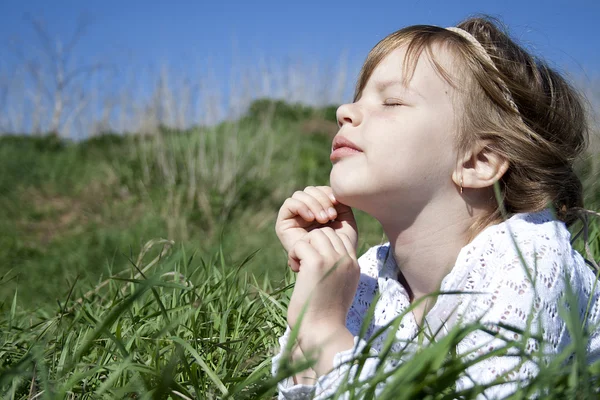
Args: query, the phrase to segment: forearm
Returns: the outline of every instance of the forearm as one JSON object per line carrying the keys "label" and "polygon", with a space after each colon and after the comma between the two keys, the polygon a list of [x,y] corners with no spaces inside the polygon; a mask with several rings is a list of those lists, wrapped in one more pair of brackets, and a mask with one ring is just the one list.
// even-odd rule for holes
{"label": "forearm", "polygon": [[[345,345],[339,340],[337,345],[339,350],[324,344],[316,348],[320,350],[319,359],[319,365],[328,358],[329,365],[325,368],[319,367],[322,376],[318,376],[311,368],[300,372],[294,377],[280,381],[278,385],[279,399],[323,399],[328,398],[339,389],[341,385],[348,383],[355,379],[366,380],[378,367],[379,361],[376,356],[376,350],[370,349],[368,353],[374,357],[366,359],[361,367],[360,378],[356,373],[357,365],[351,364],[351,360],[358,354],[364,352],[365,341],[352,337],[352,342]],[[280,352],[273,357],[272,376],[278,376],[281,362],[289,343],[291,328],[288,327],[283,335],[279,338]],[[291,359],[298,357],[304,361],[304,356],[310,358],[311,354],[303,354],[302,350],[298,345],[298,339],[305,336],[301,335],[296,338],[296,344],[287,356]],[[310,325],[314,332],[324,332],[320,328],[314,325]],[[337,340],[344,336],[343,331],[335,336]],[[307,348],[308,344],[304,341],[303,345]],[[324,335],[322,339],[328,339]],[[343,395],[341,399],[347,399]]]}
{"label": "forearm", "polygon": [[[293,376],[293,380],[294,384],[299,384],[314,385],[317,379],[317,375],[315,371],[311,368],[307,368],[306,370],[300,372]],[[300,347],[301,346],[296,345],[292,351],[291,358],[294,363],[305,361],[305,357]]]}
{"label": "forearm", "polygon": [[316,358],[316,362],[313,369],[318,377],[325,375],[333,369],[333,361],[336,354],[353,348],[354,344],[354,337],[344,324],[333,327],[321,327],[315,326],[310,329],[309,333],[301,334],[298,340],[299,346],[305,355]]}

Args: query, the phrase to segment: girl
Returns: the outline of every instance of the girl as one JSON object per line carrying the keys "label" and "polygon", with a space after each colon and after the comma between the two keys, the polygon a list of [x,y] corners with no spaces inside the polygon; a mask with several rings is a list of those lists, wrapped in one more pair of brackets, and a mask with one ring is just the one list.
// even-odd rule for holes
{"label": "girl", "polygon": [[[299,328],[292,356],[293,360],[310,353],[317,360],[311,369],[279,384],[280,399],[320,398],[335,392],[346,376],[363,380],[378,368],[378,357],[367,359],[358,377],[349,360],[363,349],[368,338],[399,315],[404,314],[395,334],[398,347],[410,352],[409,342],[425,329],[438,339],[456,325],[479,321],[499,333],[494,336],[481,330],[470,333],[456,348],[458,356],[473,357],[505,346],[499,324],[542,334],[545,342],[544,355],[558,354],[571,340],[559,313],[567,283],[573,287],[581,316],[591,330],[598,324],[600,303],[595,276],[571,245],[566,225],[573,221],[573,211],[582,206],[582,185],[572,169],[573,160],[585,149],[587,130],[582,103],[571,86],[558,74],[516,44],[490,19],[472,18],[454,27],[412,26],[390,34],[371,50],[360,72],[353,103],[340,106],[337,112],[339,131],[332,143],[330,187],[308,187],[285,201],[278,214],[276,232],[288,254],[289,265],[298,275],[287,313],[288,329],[280,341],[282,352],[273,358],[273,374],[277,373],[292,328]],[[537,370],[534,362],[505,355],[490,357],[468,368],[456,384],[458,390],[504,378],[508,381],[533,377]],[[366,211],[380,222],[390,243],[374,247],[356,260],[357,229],[350,206]],[[593,330],[587,348],[591,361],[600,356],[600,334]],[[517,388],[508,383],[488,388],[484,395],[501,398]],[[370,306],[375,310],[363,337],[358,335]],[[370,351],[375,356],[386,336],[380,335]],[[538,345],[532,340],[526,351],[535,352]],[[460,292],[434,297],[431,293]]]}

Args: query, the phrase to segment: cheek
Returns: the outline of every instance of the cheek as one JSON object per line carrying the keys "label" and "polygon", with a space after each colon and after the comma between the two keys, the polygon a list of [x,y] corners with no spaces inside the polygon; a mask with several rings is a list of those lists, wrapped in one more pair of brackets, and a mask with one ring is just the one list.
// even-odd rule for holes
{"label": "cheek", "polygon": [[456,162],[456,152],[452,141],[449,137],[450,133],[440,126],[420,126],[420,129],[404,125],[407,129],[403,132],[399,129],[388,137],[374,144],[372,153],[369,159],[371,167],[376,169],[378,173],[386,175],[397,174],[403,176],[410,175],[416,179],[437,176],[445,176],[449,174]]}

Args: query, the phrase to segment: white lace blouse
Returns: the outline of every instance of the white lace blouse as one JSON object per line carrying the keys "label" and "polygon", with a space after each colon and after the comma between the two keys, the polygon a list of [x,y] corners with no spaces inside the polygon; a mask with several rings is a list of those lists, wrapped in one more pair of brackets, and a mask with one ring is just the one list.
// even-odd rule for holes
{"label": "white lace blouse", "polygon": [[[524,330],[531,313],[532,321],[530,329],[537,333],[539,327],[547,346],[543,349],[550,355],[559,353],[570,341],[569,333],[559,314],[559,309],[565,289],[565,279],[569,280],[578,301],[579,313],[583,320],[591,296],[587,322],[592,332],[587,347],[590,362],[600,358],[600,332],[597,328],[600,318],[600,288],[596,287],[596,276],[570,244],[570,234],[563,223],[555,220],[549,211],[529,214],[516,214],[505,222],[486,228],[470,243],[461,249],[454,267],[441,283],[440,292],[460,291],[465,293],[440,295],[435,304],[425,317],[425,324],[431,332],[439,332],[437,339],[454,326],[478,320],[483,323],[511,325]],[[389,251],[389,244],[372,247],[358,260],[361,271],[360,282],[345,325],[355,337],[355,348],[337,354],[334,358],[334,369],[318,379],[315,385],[294,385],[291,378],[278,383],[279,399],[320,399],[334,393],[352,366],[347,361],[362,350],[373,333],[405,311],[411,305],[407,292],[397,279],[398,269]],[[466,374],[456,382],[457,390],[465,389],[477,384],[486,384],[516,367],[521,360],[517,357],[495,356],[486,359],[468,368]],[[457,347],[457,354],[472,358],[505,345],[504,341],[480,330],[469,334]],[[410,311],[403,317],[396,335],[398,351],[414,339],[420,329]],[[537,372],[535,363],[528,361],[511,373],[510,378],[525,381]],[[357,337],[365,315],[377,293],[381,294],[364,338]],[[505,384],[488,389],[485,393],[490,398],[504,397],[517,389],[516,384]],[[358,379],[363,380],[376,370],[379,360],[374,357],[367,360]],[[272,374],[277,374],[282,351],[272,359]],[[372,353],[380,349],[386,335],[380,335],[373,345]],[[290,331],[289,327],[279,341],[281,349],[285,348]],[[538,343],[531,339],[529,351],[537,350]]]}

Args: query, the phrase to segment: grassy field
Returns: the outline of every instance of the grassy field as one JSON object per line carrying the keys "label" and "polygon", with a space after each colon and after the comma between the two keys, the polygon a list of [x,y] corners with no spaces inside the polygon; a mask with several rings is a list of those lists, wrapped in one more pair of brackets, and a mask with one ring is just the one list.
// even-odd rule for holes
{"label": "grassy field", "polygon": [[[293,280],[273,230],[277,209],[290,193],[309,184],[327,183],[331,135],[336,131],[333,106],[319,109],[265,100],[255,102],[243,118],[213,127],[174,131],[162,127],[146,135],[106,134],[73,144],[52,135],[40,137],[0,136],[0,356],[0,397],[12,399],[181,398],[271,398],[276,380],[292,374],[295,368],[284,366],[278,379],[270,378],[270,358],[285,327],[285,311]],[[457,375],[466,367],[463,361],[449,356],[456,343],[475,326],[455,330],[447,339],[425,349],[391,376],[394,383],[382,398],[473,398],[485,388],[478,387],[459,395],[452,390]],[[565,365],[560,357],[549,365],[516,398],[545,393],[544,398],[592,398],[599,383],[600,365],[587,366],[581,352],[586,333],[571,322],[576,357]],[[597,181],[598,157],[592,154],[577,166],[586,186],[587,207],[600,211],[600,192]],[[380,227],[369,217],[359,212],[360,251],[383,241]],[[589,252],[598,260],[600,254],[599,224],[592,219],[588,233]],[[381,371],[365,389],[391,377]],[[524,343],[516,341],[509,346],[520,351]],[[584,243],[580,238],[575,246],[585,254]]]}
{"label": "grassy field", "polygon": [[[333,109],[316,110],[265,101],[256,103],[245,118],[210,128],[200,128],[175,133],[165,128],[151,135],[104,135],[78,143],[63,142],[54,136],[36,137],[0,137],[0,161],[3,172],[0,176],[0,228],[3,233],[0,239],[0,299],[10,298],[17,286],[26,286],[29,295],[22,298],[20,304],[38,307],[55,306],[58,299],[64,299],[76,277],[76,290],[85,291],[109,275],[131,267],[128,258],[139,252],[144,243],[151,239],[166,238],[191,251],[212,254],[222,246],[228,260],[238,260],[259,249],[256,260],[249,268],[259,276],[268,271],[275,277],[282,277],[286,269],[286,260],[274,234],[275,215],[283,200],[296,190],[310,184],[327,183],[330,164],[328,157],[330,149]],[[362,243],[371,245],[380,242],[381,234],[375,224],[363,215],[359,218],[365,227]]]}

